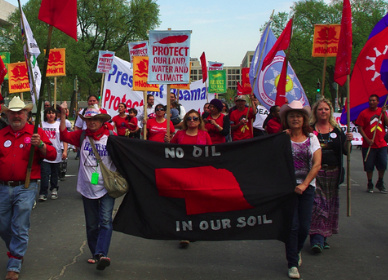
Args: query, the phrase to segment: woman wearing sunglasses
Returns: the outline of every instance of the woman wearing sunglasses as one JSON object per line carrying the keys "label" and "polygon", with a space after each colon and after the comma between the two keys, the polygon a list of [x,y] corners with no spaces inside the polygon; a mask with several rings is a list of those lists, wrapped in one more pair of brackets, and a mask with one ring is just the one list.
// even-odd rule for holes
{"label": "woman wearing sunglasses", "polygon": [[183,120],[183,129],[177,132],[172,139],[171,143],[179,144],[200,145],[212,145],[211,139],[204,127],[204,123],[198,111],[192,109],[186,114]]}
{"label": "woman wearing sunglasses", "polygon": [[[166,139],[167,125],[167,121],[165,117],[166,110],[164,105],[162,104],[158,104],[155,108],[155,113],[156,117],[148,119],[146,125],[148,140],[152,141],[161,142],[166,142],[165,137]],[[170,120],[170,132],[172,135],[175,131],[175,129],[173,124]]]}

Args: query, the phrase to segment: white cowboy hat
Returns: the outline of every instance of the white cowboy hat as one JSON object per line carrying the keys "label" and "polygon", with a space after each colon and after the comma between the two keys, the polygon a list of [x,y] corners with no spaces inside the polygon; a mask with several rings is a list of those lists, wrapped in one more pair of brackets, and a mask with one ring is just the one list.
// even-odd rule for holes
{"label": "white cowboy hat", "polygon": [[303,106],[303,104],[299,101],[295,100],[288,104],[284,104],[280,109],[280,112],[279,112],[281,119],[284,119],[286,115],[286,113],[292,110],[295,110],[300,111],[308,116],[310,116],[311,110],[310,106]]}
{"label": "white cowboy hat", "polygon": [[104,122],[106,122],[110,120],[111,118],[112,117],[108,114],[101,113],[101,111],[98,107],[90,106],[86,109],[84,115],[80,114],[79,115],[80,118],[85,121],[85,120],[90,119],[100,119]]}
{"label": "white cowboy hat", "polygon": [[33,109],[33,104],[31,103],[26,105],[18,96],[15,96],[9,103],[8,107],[4,106],[2,106],[2,110],[3,112],[12,111],[16,112],[18,111],[25,110],[29,112],[30,111]]}

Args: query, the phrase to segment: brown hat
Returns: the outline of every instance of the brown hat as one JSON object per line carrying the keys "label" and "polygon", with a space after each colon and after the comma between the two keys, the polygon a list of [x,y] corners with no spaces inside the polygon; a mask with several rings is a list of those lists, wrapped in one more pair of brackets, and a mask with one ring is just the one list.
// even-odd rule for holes
{"label": "brown hat", "polygon": [[[84,114],[79,114],[82,120],[93,119],[100,119],[104,122],[110,121],[111,117],[109,114],[105,114],[101,113],[101,110],[97,107],[99,106],[93,107],[95,106],[89,106],[86,110]],[[97,105],[96,103],[95,105]]]}

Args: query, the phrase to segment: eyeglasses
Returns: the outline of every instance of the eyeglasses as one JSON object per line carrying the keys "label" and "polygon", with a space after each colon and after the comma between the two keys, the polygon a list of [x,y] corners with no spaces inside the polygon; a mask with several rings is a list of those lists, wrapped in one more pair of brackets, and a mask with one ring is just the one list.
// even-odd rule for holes
{"label": "eyeglasses", "polygon": [[199,119],[199,117],[187,117],[187,119],[185,120],[190,121],[198,121]]}
{"label": "eyeglasses", "polygon": [[165,109],[163,108],[156,108],[155,111],[165,111]]}

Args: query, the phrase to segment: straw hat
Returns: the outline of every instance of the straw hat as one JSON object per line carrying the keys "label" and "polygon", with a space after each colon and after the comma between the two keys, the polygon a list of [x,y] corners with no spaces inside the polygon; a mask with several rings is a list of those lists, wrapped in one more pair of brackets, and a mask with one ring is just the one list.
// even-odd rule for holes
{"label": "straw hat", "polygon": [[237,95],[237,98],[236,96],[235,101],[241,100],[246,102],[246,99],[244,95]]}
{"label": "straw hat", "polygon": [[287,113],[288,112],[294,110],[300,111],[308,116],[309,116],[311,112],[311,110],[310,106],[303,106],[303,104],[299,101],[295,100],[288,104],[284,104],[280,109],[280,112],[279,112],[281,119],[284,119]]}
{"label": "straw hat", "polygon": [[85,120],[90,119],[100,119],[104,122],[106,122],[110,120],[111,118],[112,117],[108,114],[101,113],[101,109],[98,108],[97,104],[94,105],[96,106],[89,106],[86,110],[84,114],[85,115],[79,114],[79,116],[80,118],[85,121]]}
{"label": "straw hat", "polygon": [[30,111],[33,109],[33,104],[31,103],[26,105],[18,96],[15,96],[9,103],[8,107],[4,106],[3,104],[2,109],[3,112],[12,111],[16,112],[18,111],[25,110],[29,112]]}

